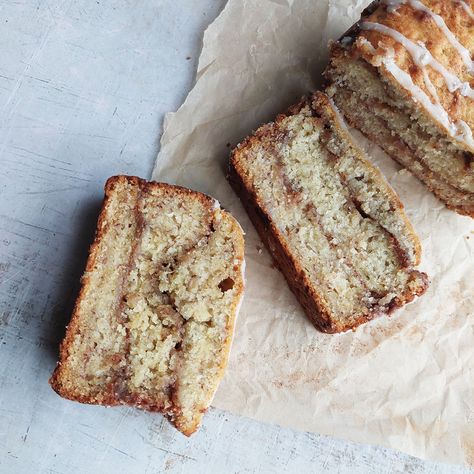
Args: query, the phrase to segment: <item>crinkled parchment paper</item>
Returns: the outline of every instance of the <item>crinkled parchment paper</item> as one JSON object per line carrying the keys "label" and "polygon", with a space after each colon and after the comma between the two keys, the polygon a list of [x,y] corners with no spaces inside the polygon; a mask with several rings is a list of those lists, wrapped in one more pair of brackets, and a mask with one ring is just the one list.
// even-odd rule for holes
{"label": "crinkled parchment paper", "polygon": [[406,171],[402,170],[378,149],[355,134],[399,194],[422,241],[423,249],[422,269],[430,275],[431,285],[426,294],[391,317],[383,317],[360,327],[356,331],[337,335],[324,335],[313,328],[259,240],[246,214],[224,178],[229,150],[261,123],[269,120],[318,85],[327,55],[327,40],[338,37],[356,20],[368,1],[330,0],[230,0],[223,12],[206,31],[195,86],[180,109],[166,117],[161,149],[153,175],[155,179],[181,184],[213,195],[239,219],[246,233],[247,289],[237,326],[229,367],[212,405],[263,421],[367,443],[381,444],[421,457],[474,464],[474,221],[449,211]]}

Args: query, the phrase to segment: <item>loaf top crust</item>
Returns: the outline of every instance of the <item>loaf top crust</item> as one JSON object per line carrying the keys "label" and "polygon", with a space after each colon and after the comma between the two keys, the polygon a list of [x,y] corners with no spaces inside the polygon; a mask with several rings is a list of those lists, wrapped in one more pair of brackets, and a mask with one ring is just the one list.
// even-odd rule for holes
{"label": "loaf top crust", "polygon": [[420,105],[424,113],[462,149],[474,152],[474,141],[472,133],[474,126],[474,63],[472,59],[474,52],[474,0],[384,0],[372,3],[363,13],[360,21],[331,46],[332,60],[336,62],[349,57],[360,57],[377,69],[381,79],[407,99]]}

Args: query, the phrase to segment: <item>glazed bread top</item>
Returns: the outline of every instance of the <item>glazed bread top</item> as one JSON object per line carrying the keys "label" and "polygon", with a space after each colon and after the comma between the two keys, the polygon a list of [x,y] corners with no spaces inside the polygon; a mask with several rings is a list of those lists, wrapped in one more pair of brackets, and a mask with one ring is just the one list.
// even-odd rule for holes
{"label": "glazed bread top", "polygon": [[474,65],[472,58],[474,51],[474,0],[384,0],[370,5],[363,13],[360,21],[332,46],[332,54],[335,61],[348,56],[362,58],[377,69],[382,79],[408,98],[421,106],[424,116],[446,132],[456,145],[467,151],[474,151],[474,141],[472,133],[474,126]]}

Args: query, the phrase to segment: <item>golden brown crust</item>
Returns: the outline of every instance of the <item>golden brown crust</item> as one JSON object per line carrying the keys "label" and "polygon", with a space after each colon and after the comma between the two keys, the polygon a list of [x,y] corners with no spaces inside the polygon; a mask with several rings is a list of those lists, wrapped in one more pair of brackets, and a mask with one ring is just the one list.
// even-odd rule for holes
{"label": "golden brown crust", "polygon": [[[321,93],[316,93],[311,100],[304,100],[289,109],[286,113],[278,115],[274,122],[262,126],[252,135],[248,137],[231,152],[228,176],[228,180],[240,199],[259,235],[265,245],[268,249],[276,265],[284,275],[290,288],[297,298],[314,326],[322,332],[335,333],[353,329],[379,315],[376,311],[362,316],[346,324],[335,319],[317,289],[309,279],[300,262],[294,255],[276,224],[266,210],[266,207],[255,192],[254,184],[248,176],[241,155],[247,151],[259,146],[262,141],[274,139],[275,132],[286,117],[299,113],[305,106],[312,104],[315,115],[321,117],[322,124],[330,120],[332,127],[337,122],[335,110],[330,107],[327,96]],[[413,288],[407,287],[405,292],[398,296],[391,304],[387,314],[411,301],[418,295],[422,294],[428,286],[428,280],[425,274],[413,270],[410,274]],[[421,250],[419,241],[405,215],[403,221],[409,223],[407,227],[415,248],[414,265],[418,264]],[[402,212],[403,206],[393,190],[386,184],[387,198],[393,201],[393,207]],[[364,157],[363,162],[382,183],[386,183],[382,174],[369,162]],[[336,128],[338,133],[351,143],[350,135],[338,124]],[[356,156],[362,156],[355,146]]]}
{"label": "golden brown crust", "polygon": [[[240,262],[244,262],[244,241],[243,232],[237,221],[226,211],[220,208],[218,202],[213,198],[202,193],[178,186],[165,183],[151,182],[137,177],[120,175],[109,178],[105,186],[105,195],[101,211],[98,220],[95,237],[90,249],[85,271],[81,281],[81,286],[65,336],[60,346],[59,362],[49,381],[50,385],[58,394],[64,398],[87,404],[97,404],[110,406],[119,405],[132,405],[149,411],[162,412],[186,436],[193,434],[199,427],[204,410],[196,416],[192,425],[180,419],[181,408],[177,405],[165,410],[163,404],[158,403],[154,398],[129,394],[124,398],[111,386],[104,390],[96,397],[79,393],[69,389],[63,382],[63,373],[65,362],[69,358],[73,340],[79,329],[80,307],[90,284],[89,273],[95,269],[99,245],[107,230],[107,217],[110,200],[116,186],[128,184],[142,192],[149,192],[159,189],[168,193],[179,194],[184,197],[201,201],[204,206],[214,209],[213,219],[225,219],[231,224],[236,254],[236,259]],[[243,269],[242,274],[235,279],[234,286],[239,301],[235,300],[232,307],[232,317],[228,320],[226,328],[228,333],[224,346],[223,357],[219,367],[215,386],[210,388],[208,393],[210,402],[224,372],[230,351],[239,302],[243,295],[244,288]]]}

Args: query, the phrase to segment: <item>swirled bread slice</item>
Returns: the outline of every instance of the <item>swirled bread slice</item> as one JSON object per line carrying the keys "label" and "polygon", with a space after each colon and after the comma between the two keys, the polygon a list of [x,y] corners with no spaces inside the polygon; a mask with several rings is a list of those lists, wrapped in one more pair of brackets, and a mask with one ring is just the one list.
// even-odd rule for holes
{"label": "swirled bread slice", "polygon": [[332,45],[330,64],[325,73],[328,83],[327,91],[350,123],[385,150],[391,157],[409,170],[450,208],[462,214],[474,217],[474,141],[472,133],[474,126],[474,23],[473,0],[459,1],[433,0],[389,0],[373,3],[362,15],[361,20],[338,41]]}
{"label": "swirled bread slice", "polygon": [[208,408],[226,365],[233,332],[234,322],[243,292],[244,243],[241,228],[232,216],[221,209],[215,200],[203,194],[175,186],[145,181],[135,177],[117,176],[109,179],[105,188],[105,199],[99,219],[95,241],[92,246],[78,299],[60,351],[60,361],[49,383],[63,397],[81,402],[108,405],[124,404],[164,413],[176,427],[189,436],[198,428],[204,411]]}
{"label": "swirled bread slice", "polygon": [[427,275],[414,270],[420,259],[420,244],[398,198],[378,170],[371,165],[361,151],[353,142],[349,133],[328,97],[321,93],[316,93],[312,100],[304,101],[284,115],[278,116],[275,122],[263,126],[233,150],[231,155],[229,179],[244,205],[257,230],[312,322],[323,332],[336,332],[351,329],[379,314],[388,313],[410,301],[426,289]]}

